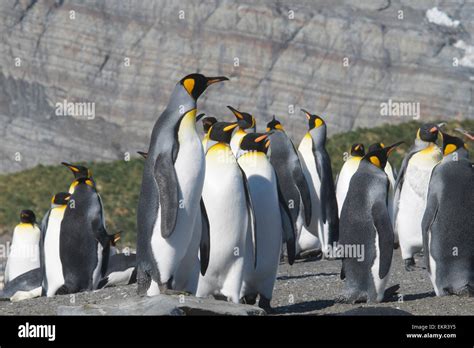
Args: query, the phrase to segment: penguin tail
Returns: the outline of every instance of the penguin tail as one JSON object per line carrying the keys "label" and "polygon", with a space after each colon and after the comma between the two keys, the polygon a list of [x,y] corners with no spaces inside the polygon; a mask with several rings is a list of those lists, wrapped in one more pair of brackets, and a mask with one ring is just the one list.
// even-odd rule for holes
{"label": "penguin tail", "polygon": [[397,284],[390,287],[385,290],[384,295],[383,302],[389,301],[397,292],[400,288],[400,286],[401,285]]}
{"label": "penguin tail", "polygon": [[108,277],[101,279],[98,284],[97,289],[101,289],[105,287],[108,283]]}

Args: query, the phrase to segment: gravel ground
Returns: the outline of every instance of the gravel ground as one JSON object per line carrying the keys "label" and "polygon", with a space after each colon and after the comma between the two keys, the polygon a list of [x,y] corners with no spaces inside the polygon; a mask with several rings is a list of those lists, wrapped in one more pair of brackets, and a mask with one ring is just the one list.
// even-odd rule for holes
{"label": "gravel ground", "polygon": [[[421,267],[412,272],[405,272],[399,250],[395,250],[389,286],[400,283],[400,291],[388,302],[377,304],[358,304],[354,305],[334,303],[334,298],[340,293],[343,284],[339,277],[340,261],[310,260],[298,261],[292,266],[281,264],[279,270],[272,303],[276,315],[310,315],[337,314],[360,308],[381,313],[385,311],[397,309],[405,311],[415,315],[474,315],[474,298],[461,298],[453,296],[445,297],[436,297],[434,293],[426,271]],[[65,305],[74,306],[88,304],[103,304],[118,298],[128,298],[136,296],[136,285],[130,285],[73,295],[59,296],[52,298],[38,298],[15,303],[0,301],[0,314],[7,315],[54,315],[58,306]],[[417,265],[423,267],[423,259],[416,257]]]}

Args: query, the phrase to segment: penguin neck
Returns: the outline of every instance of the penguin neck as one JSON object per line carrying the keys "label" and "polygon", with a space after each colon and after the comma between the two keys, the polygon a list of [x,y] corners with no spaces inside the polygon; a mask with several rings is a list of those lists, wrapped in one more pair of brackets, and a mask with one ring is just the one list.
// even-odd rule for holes
{"label": "penguin neck", "polygon": [[320,148],[325,146],[326,138],[326,130],[321,127],[317,127],[319,128],[314,128],[312,129],[308,132],[310,135],[312,139],[313,143],[316,148]]}
{"label": "penguin neck", "polygon": [[182,85],[178,83],[173,91],[168,104],[167,107],[170,111],[181,110],[183,114],[192,109],[196,109],[196,100],[186,91]]}

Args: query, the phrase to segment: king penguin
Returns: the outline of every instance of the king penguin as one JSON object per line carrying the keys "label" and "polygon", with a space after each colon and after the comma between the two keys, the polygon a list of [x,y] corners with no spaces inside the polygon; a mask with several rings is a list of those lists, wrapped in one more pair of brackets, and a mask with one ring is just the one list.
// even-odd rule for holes
{"label": "king penguin", "polygon": [[389,154],[399,143],[367,153],[362,159],[356,172],[351,179],[348,192],[341,211],[339,249],[342,254],[342,263],[341,278],[345,279],[343,293],[335,300],[339,302],[351,303],[362,302],[381,302],[384,298],[386,284],[388,280],[393,252],[394,235],[387,204],[389,182],[384,170]]}
{"label": "king penguin", "polygon": [[309,225],[311,220],[312,205],[310,191],[304,175],[301,162],[296,149],[291,140],[285,132],[283,127],[279,121],[273,115],[273,119],[267,124],[267,133],[269,133],[270,145],[268,155],[270,162],[274,168],[276,174],[278,186],[279,200],[283,212],[289,210],[289,223],[294,227],[291,229],[285,229],[285,231],[294,231],[290,234],[285,233],[283,240],[286,245],[288,260],[291,266],[294,262],[296,255],[296,243],[300,234],[303,225]]}
{"label": "king penguin", "polygon": [[40,234],[41,234],[40,229],[36,223],[36,217],[33,211],[29,210],[22,210],[20,214],[20,223],[14,228],[10,249],[10,253],[6,264],[4,282],[6,284],[22,274],[36,268],[40,268],[40,254],[39,250]]}
{"label": "king penguin", "polygon": [[394,211],[395,229],[399,239],[402,257],[405,263],[405,268],[408,272],[414,270],[415,263],[414,258],[414,254],[422,250],[422,240],[421,223],[426,205],[426,199],[431,172],[434,167],[441,159],[441,152],[436,143],[438,135],[438,126],[434,124],[424,124],[418,129],[415,143],[403,160],[395,185]]}
{"label": "king penguin", "polygon": [[[243,277],[245,258],[250,257],[252,266],[255,267],[258,261],[256,245],[256,222],[248,183],[245,173],[240,167],[229,145],[231,139],[232,131],[237,127],[237,123],[219,122],[213,125],[210,131],[206,154],[206,172],[202,196],[206,207],[209,220],[210,236],[210,251],[208,268],[206,274],[200,276],[196,297],[223,296],[235,303],[239,303]],[[252,255],[246,254],[247,241],[252,244]]]}
{"label": "king penguin", "polygon": [[303,172],[310,189],[312,207],[311,222],[307,227],[303,227],[303,231],[319,237],[323,253],[330,256],[330,248],[337,242],[339,233],[339,222],[338,209],[330,159],[325,147],[326,139],[326,124],[321,117],[312,114],[302,109],[307,118],[308,122],[309,130],[303,138],[299,146],[298,150],[301,156],[303,165]]}
{"label": "king penguin", "polygon": [[64,285],[64,277],[60,254],[60,244],[61,226],[64,216],[67,204],[71,197],[70,193],[61,192],[54,195],[51,201],[51,207],[42,220],[41,231],[42,230],[40,247],[41,253],[41,267],[43,275],[42,291],[43,295],[50,297],[55,295],[57,290]]}
{"label": "king penguin", "polygon": [[354,173],[356,172],[361,160],[365,154],[365,149],[363,144],[359,143],[352,145],[348,156],[343,165],[337,178],[336,187],[336,197],[338,205],[338,211],[340,215],[345,198],[349,187],[350,181]]}
{"label": "king penguin", "polygon": [[288,207],[285,212],[281,212],[278,197],[277,181],[275,172],[266,155],[270,141],[267,134],[255,133],[249,133],[241,139],[238,162],[248,179],[248,184],[256,218],[258,232],[256,241],[258,258],[256,266],[252,263],[253,244],[251,239],[247,239],[246,254],[251,256],[246,258],[242,287],[240,296],[248,304],[254,304],[258,294],[259,298],[259,306],[267,311],[271,311],[270,303],[276,278],[282,244],[284,227],[291,229],[287,233],[293,234],[291,224],[285,224],[285,217],[281,214],[290,215]]}
{"label": "king penguin", "polygon": [[234,156],[238,156],[239,146],[241,141],[243,137],[247,134],[246,130],[252,128],[254,133],[256,130],[256,121],[254,117],[250,114],[245,112],[241,112],[237,110],[231,106],[227,106],[232,112],[237,119],[238,127],[234,133],[231,139],[230,145]]}
{"label": "king penguin", "polygon": [[443,158],[440,163],[436,165],[432,172],[428,190],[427,203],[422,222],[423,243],[425,262],[437,297],[451,294],[474,297],[474,220],[472,216],[474,209],[474,172],[467,148],[461,139],[442,132],[441,131]]}
{"label": "king penguin", "polygon": [[[182,261],[188,256],[194,261],[200,247],[201,273],[205,273],[209,254],[207,219],[201,197],[205,171],[205,161],[201,142],[196,130],[196,101],[209,86],[228,79],[224,77],[207,77],[201,74],[192,74],[184,77],[177,84],[164,111],[157,120],[153,129],[144,168],[137,212],[137,278],[139,294],[155,295],[165,290],[179,290],[179,284],[173,284]],[[182,271],[193,272],[195,267],[191,265],[187,267],[181,267]],[[193,238],[195,233],[200,234],[199,238]],[[197,239],[197,245],[190,244]],[[180,278],[194,277],[186,275]]]}
{"label": "king penguin", "polygon": [[59,242],[59,250],[64,279],[64,284],[57,290],[55,294],[67,294],[96,289],[99,281],[104,275],[107,268],[111,236],[109,236],[106,229],[104,208],[90,169],[84,167],[63,162],[63,164],[71,170],[75,178],[71,184],[69,190],[70,197],[61,222]]}

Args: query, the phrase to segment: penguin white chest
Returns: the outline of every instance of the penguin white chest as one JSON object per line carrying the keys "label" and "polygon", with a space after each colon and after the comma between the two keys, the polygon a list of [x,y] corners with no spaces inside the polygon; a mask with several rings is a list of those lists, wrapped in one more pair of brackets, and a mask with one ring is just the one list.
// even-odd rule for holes
{"label": "penguin white chest", "polygon": [[9,258],[8,257],[5,274],[6,272],[6,280],[10,281],[22,274],[40,266],[39,249],[40,230],[39,230],[38,226],[24,223],[21,223],[15,227]]}
{"label": "penguin white chest", "polygon": [[350,157],[344,164],[342,168],[338,177],[336,189],[336,195],[338,206],[339,214],[341,213],[343,204],[347,194],[349,188],[350,180],[357,170],[360,163],[361,157]]}
{"label": "penguin white chest", "polygon": [[64,279],[62,266],[60,256],[60,232],[61,224],[64,214],[65,208],[55,208],[51,210],[48,222],[48,226],[45,237],[44,244],[44,256],[45,272],[47,284],[47,296],[53,296],[56,292],[64,283]]}

